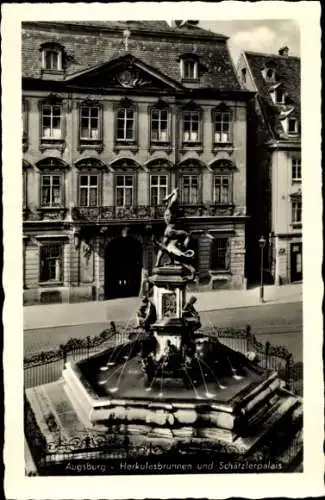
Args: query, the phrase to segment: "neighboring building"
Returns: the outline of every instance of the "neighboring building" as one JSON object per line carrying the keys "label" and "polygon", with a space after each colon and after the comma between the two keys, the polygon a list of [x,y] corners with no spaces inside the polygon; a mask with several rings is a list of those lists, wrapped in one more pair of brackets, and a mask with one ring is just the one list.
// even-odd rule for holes
{"label": "neighboring building", "polygon": [[250,217],[247,229],[247,245],[246,249],[248,281],[256,281],[259,276],[260,250],[258,240],[262,234],[267,241],[264,266],[266,280],[269,276],[277,285],[302,280],[302,197],[301,184],[302,180],[301,159],[300,71],[300,58],[288,55],[288,47],[280,48],[279,55],[246,52],[241,55],[238,65],[238,76],[244,88],[256,93],[248,106],[247,187],[247,210]]}
{"label": "neighboring building", "polygon": [[165,22],[23,22],[22,36],[23,142],[23,172],[24,304],[63,301],[75,301],[130,296],[139,294],[142,280],[154,265],[156,253],[152,237],[161,238],[163,231],[163,197],[177,184],[180,188],[184,227],[193,233],[193,246],[197,251],[197,284],[203,288],[244,288],[246,284],[244,271],[246,210],[246,103],[250,93],[241,88],[227,48],[227,38],[199,28],[196,22],[169,25]]}

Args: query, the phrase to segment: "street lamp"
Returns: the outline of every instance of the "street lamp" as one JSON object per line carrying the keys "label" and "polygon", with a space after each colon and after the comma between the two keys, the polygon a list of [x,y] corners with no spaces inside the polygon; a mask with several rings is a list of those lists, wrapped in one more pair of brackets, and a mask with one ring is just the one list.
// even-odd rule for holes
{"label": "street lamp", "polygon": [[264,239],[263,234],[259,240],[259,244],[261,251],[260,273],[260,302],[263,303],[264,303],[264,291],[263,272],[264,267],[263,264],[263,257],[264,249],[266,242],[265,237]]}

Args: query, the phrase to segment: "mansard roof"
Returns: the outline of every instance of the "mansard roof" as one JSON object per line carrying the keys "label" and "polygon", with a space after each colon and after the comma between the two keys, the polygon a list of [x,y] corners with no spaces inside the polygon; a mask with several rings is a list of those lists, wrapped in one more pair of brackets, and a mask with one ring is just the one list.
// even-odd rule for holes
{"label": "mansard roof", "polygon": [[[267,54],[247,51],[245,55],[247,61],[256,86],[260,102],[272,133],[275,138],[284,139],[285,135],[280,119],[287,115],[300,121],[301,113],[301,87],[300,58],[295,56],[271,54]],[[277,83],[281,83],[281,90],[283,90],[286,96],[286,105],[278,105],[274,103],[271,97],[271,93]],[[274,69],[276,82],[267,82],[263,77],[262,70],[271,65]],[[297,140],[301,140],[298,135]]]}
{"label": "mansard roof", "polygon": [[[64,48],[64,55],[65,77],[80,73],[96,66],[103,65],[128,54],[174,81],[180,84],[181,80],[179,58],[180,54],[194,54],[198,57],[199,63],[200,81],[193,84],[193,88],[212,89],[226,91],[240,91],[241,87],[237,79],[226,42],[227,37],[210,32],[196,26],[169,27],[165,21],[134,21],[129,23],[123,22],[75,22],[67,23],[33,22],[23,23],[22,36],[22,75],[26,78],[40,79],[42,75],[40,46],[48,41],[60,43]],[[127,28],[130,32],[126,49],[123,37],[123,32]],[[186,87],[191,87],[190,82]]]}

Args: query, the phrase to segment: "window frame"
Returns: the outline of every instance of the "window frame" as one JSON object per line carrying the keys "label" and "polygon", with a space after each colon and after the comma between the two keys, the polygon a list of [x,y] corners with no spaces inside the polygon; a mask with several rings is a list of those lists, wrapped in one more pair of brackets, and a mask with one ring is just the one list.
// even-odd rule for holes
{"label": "window frame", "polygon": [[[100,172],[96,169],[93,169],[90,171],[81,168],[78,174],[78,206],[82,208],[87,208],[91,209],[93,208],[97,208],[101,206],[101,185],[102,185]],[[91,191],[90,190],[92,186],[90,180],[91,177],[97,177],[96,192],[96,199],[97,203],[94,205],[89,204],[90,199],[90,195]],[[81,193],[83,188],[87,188],[87,204],[81,204]],[[81,185],[81,177],[88,177],[87,185]]]}
{"label": "window frame", "polygon": [[[103,128],[103,107],[102,102],[95,100],[88,99],[80,102],[78,112],[78,148],[80,152],[84,151],[86,149],[93,149],[100,153],[103,151],[103,135],[104,137]],[[89,113],[92,108],[96,108],[98,111],[97,116],[97,120],[98,138],[82,137],[82,119],[86,117],[82,117],[82,110],[88,107]],[[92,117],[88,113],[88,130],[91,123]]]}
{"label": "window frame", "polygon": [[[161,187],[165,187],[166,189],[166,193],[165,197],[167,196],[169,189],[170,180],[169,177],[170,177],[168,173],[153,172],[149,172],[149,201],[150,207],[158,207],[162,205],[163,205],[163,201],[164,197],[161,195],[160,190]],[[152,188],[155,187],[158,189],[158,197],[157,195],[158,202],[155,204],[153,203]],[[152,182],[152,178],[154,177],[158,177],[159,181],[158,185],[153,185]],[[160,178],[165,176],[166,180],[166,184],[165,185],[161,185],[160,182]]]}
{"label": "window frame", "polygon": [[[200,109],[183,109],[182,112],[182,121],[181,119],[182,126],[182,130],[181,134],[183,147],[189,147],[191,148],[201,146],[202,142],[201,133],[202,135],[202,114]],[[192,113],[196,113],[198,118],[198,122],[197,140],[195,140],[185,139],[185,122],[188,120],[185,120],[185,116],[186,112],[191,114],[191,120],[192,118]],[[191,122],[191,131],[188,131],[189,134],[193,132],[192,121],[192,119]]]}
{"label": "window frame", "polygon": [[[58,158],[54,157],[49,157],[43,159],[39,161],[36,165],[39,171],[39,208],[42,210],[62,210],[65,206],[65,170],[67,169],[68,165]],[[60,177],[60,195],[61,201],[60,205],[54,206],[47,205],[43,205],[42,200],[42,178],[47,175],[48,176],[56,176]]]}
{"label": "window frame", "polygon": [[[64,267],[65,250],[65,246],[64,242],[60,241],[53,241],[49,242],[44,242],[40,245],[39,258],[39,279],[38,281],[40,285],[62,286],[64,282],[64,277],[65,271]],[[60,275],[59,279],[42,279],[42,261],[45,259],[42,259],[42,252],[44,252],[46,248],[52,247],[56,246],[60,248]]]}
{"label": "window frame", "polygon": [[[225,146],[233,144],[233,140],[234,114],[233,109],[222,103],[214,108],[213,108],[212,112],[213,134],[213,144],[214,148]],[[228,123],[228,135],[227,140],[224,141],[220,140],[216,140],[217,128],[217,123],[221,124],[220,136],[222,136],[224,132],[223,131],[223,124]],[[228,114],[229,119],[227,121],[223,119],[223,115],[225,115]],[[217,122],[217,116],[219,113],[221,116],[221,120]]]}
{"label": "window frame", "polygon": [[[288,117],[287,120],[288,121],[287,130],[288,135],[297,135],[298,133],[298,119],[294,117],[292,118]],[[290,122],[294,121],[295,126],[293,131],[290,131]]]}
{"label": "window frame", "polygon": [[[202,191],[201,193],[202,185],[201,172],[191,172],[185,171],[180,174],[180,181],[181,185],[180,194],[180,204],[186,206],[193,206],[200,205],[202,202]],[[194,202],[186,202],[184,196],[184,179],[188,177],[192,178],[196,177],[198,181],[197,188],[197,200]],[[190,194],[189,199],[191,198],[191,193],[188,194]],[[192,187],[190,184],[190,191]]]}
{"label": "window frame", "polygon": [[[301,158],[296,156],[293,156],[291,159],[291,179],[293,183],[299,182],[299,184],[302,180],[302,171]],[[300,172],[300,175],[298,176],[295,175],[296,171]]]}
{"label": "window frame", "polygon": [[[181,80],[184,82],[195,82],[199,81],[199,62],[198,58],[194,55],[189,55],[187,56],[182,56],[180,59],[180,70]],[[187,64],[191,64],[193,65],[192,70],[192,75],[188,76],[190,75],[185,74],[185,68]]]}
{"label": "window frame", "polygon": [[[170,118],[170,111],[168,107],[166,106],[164,107],[152,106],[149,111],[150,117],[150,144],[154,146],[161,146],[168,145],[170,142],[171,127]],[[160,113],[164,112],[167,114],[166,121],[167,125],[166,134],[166,138],[164,139],[154,139],[153,136],[153,128],[154,130],[153,123],[154,119],[153,117],[153,113],[157,113],[162,114]],[[160,115],[157,121],[159,125],[157,129],[161,129],[160,125],[162,120]]]}
{"label": "window frame", "polygon": [[[274,98],[275,104],[280,105],[284,105],[285,103],[286,98],[286,94],[285,90],[282,89],[280,85],[279,87],[278,86],[274,91]],[[278,100],[278,96],[279,90],[282,94],[282,101]]]}
{"label": "window frame", "polygon": [[[137,206],[137,202],[136,195],[137,197],[136,182],[136,176],[134,172],[116,172],[114,175],[114,204],[115,208],[120,209],[128,209],[133,208]],[[129,187],[125,184],[125,178],[128,177],[132,178],[132,184],[131,188],[132,198],[132,202],[130,205],[126,205],[125,202],[125,189]],[[124,202],[121,206],[117,204],[118,195],[117,197],[118,188],[123,188],[123,194]],[[118,186],[118,177],[124,177],[124,182],[123,186]]]}
{"label": "window frame", "polygon": [[[233,177],[232,173],[228,172],[224,173],[214,171],[213,173],[212,182],[212,201],[214,205],[227,206],[233,205]],[[227,179],[228,183],[228,198],[227,202],[222,202],[221,200],[222,196],[220,191],[220,201],[217,201],[216,196],[216,179],[220,179],[220,190],[221,190],[222,190],[222,183],[224,179]]]}
{"label": "window frame", "polygon": [[[40,209],[59,209],[64,207],[64,176],[62,172],[58,170],[56,171],[49,171],[45,170],[40,173]],[[43,203],[43,192],[42,188],[44,187],[43,180],[46,177],[50,177],[52,180],[50,184],[51,194],[51,198],[53,198],[53,177],[58,177],[60,180],[59,190],[60,194],[60,204],[56,205],[53,205],[53,201],[48,205]]]}
{"label": "window frame", "polygon": [[[302,223],[302,201],[301,197],[292,197],[291,202],[291,221],[292,225],[301,225]],[[299,219],[296,218],[297,213],[301,215],[300,216]],[[295,205],[298,205],[298,207],[296,210]],[[300,204],[300,208],[299,206]]]}
{"label": "window frame", "polygon": [[[55,74],[59,74],[63,73],[64,69],[63,64],[64,48],[60,44],[54,43],[47,43],[42,45],[40,49],[41,51],[41,64],[42,72],[45,73]],[[57,67],[47,67],[47,53],[56,54],[57,56]]]}
{"label": "window frame", "polygon": [[[137,106],[134,102],[127,98],[120,100],[115,106],[114,121],[114,149],[129,149],[135,151],[138,149],[138,111]],[[132,138],[128,139],[118,138],[118,113],[124,109],[124,116],[130,109],[133,113],[133,117]],[[123,128],[126,132],[126,121]],[[127,119],[125,115],[123,120]]]}
{"label": "window frame", "polygon": [[[227,274],[231,273],[231,238],[227,236],[221,235],[217,235],[219,236],[215,236],[211,242],[210,247],[210,271],[214,273],[220,273],[218,274],[227,273]],[[226,242],[225,248],[226,246],[224,258],[225,260],[225,266],[223,267],[216,267],[214,264],[214,245],[216,245],[218,241],[220,241],[223,240]]]}
{"label": "window frame", "polygon": [[[39,101],[38,105],[39,107],[39,124],[40,146],[40,150],[42,151],[49,148],[58,148],[62,153],[65,149],[66,127],[66,103],[63,99],[58,97],[55,95],[51,95],[47,98]],[[45,106],[53,108],[55,106],[60,107],[60,130],[61,132],[60,137],[49,137],[43,136],[44,110]]]}

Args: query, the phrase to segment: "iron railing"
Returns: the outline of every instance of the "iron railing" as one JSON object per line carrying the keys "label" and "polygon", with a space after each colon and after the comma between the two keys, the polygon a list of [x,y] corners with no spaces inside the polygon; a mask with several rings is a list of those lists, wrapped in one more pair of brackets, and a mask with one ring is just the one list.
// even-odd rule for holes
{"label": "iron railing", "polygon": [[[135,325],[130,323],[126,329],[123,324],[117,326],[112,321],[110,327],[96,336],[76,339],[69,339],[67,343],[54,350],[43,351],[24,358],[24,381],[25,389],[51,382],[59,378],[66,362],[70,360],[78,361],[82,359],[86,359],[91,355],[121,344],[139,335],[134,329]],[[259,366],[265,369],[278,371],[279,375],[286,383],[287,388],[294,391],[297,395],[302,396],[302,363],[294,363],[292,355],[284,346],[275,346],[267,342],[265,344],[258,341],[251,331],[250,325],[240,329],[230,328],[219,328],[215,326],[204,326],[197,332],[206,336],[215,337],[227,346],[246,355],[251,355]]]}
{"label": "iron railing", "polygon": [[[73,213],[74,218],[81,221],[103,222],[113,220],[133,220],[137,219],[144,220],[158,220],[162,219],[166,208],[165,205],[136,205],[128,207],[113,206],[106,206],[84,207],[79,206],[74,208]],[[181,204],[179,207],[181,217],[198,217],[207,216],[211,217],[218,216],[229,216],[234,215],[235,208],[233,204],[228,204],[202,203],[200,204]],[[24,220],[64,220],[68,212],[67,208],[61,207],[44,207],[32,209],[24,208],[23,215]]]}

